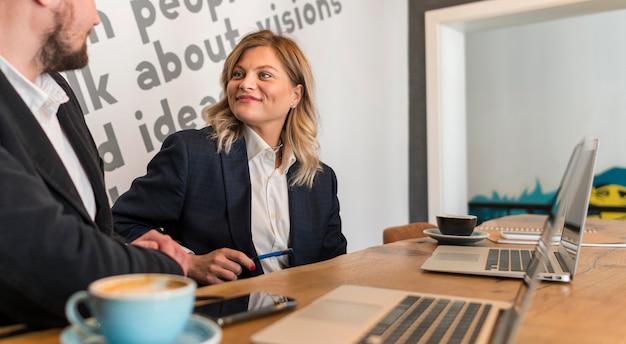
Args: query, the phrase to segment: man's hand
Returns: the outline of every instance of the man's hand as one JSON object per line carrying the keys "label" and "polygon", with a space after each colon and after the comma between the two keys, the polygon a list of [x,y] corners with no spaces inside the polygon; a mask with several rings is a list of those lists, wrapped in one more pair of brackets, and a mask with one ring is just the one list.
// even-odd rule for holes
{"label": "man's hand", "polygon": [[140,247],[162,251],[168,255],[177,262],[179,263],[185,275],[187,275],[190,261],[190,255],[175,241],[169,236],[161,233],[153,229],[131,242],[131,244]]}
{"label": "man's hand", "polygon": [[204,284],[213,284],[222,283],[228,281],[236,280],[241,273],[244,267],[253,272],[256,268],[253,260],[248,257],[242,252],[228,248],[222,248],[203,255],[192,255],[189,270],[189,276],[198,282]]}

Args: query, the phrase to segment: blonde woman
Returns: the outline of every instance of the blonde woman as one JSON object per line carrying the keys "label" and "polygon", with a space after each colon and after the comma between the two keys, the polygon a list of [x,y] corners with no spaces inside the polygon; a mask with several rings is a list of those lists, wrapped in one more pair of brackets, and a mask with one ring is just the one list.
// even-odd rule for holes
{"label": "blonde woman", "polygon": [[[154,228],[160,228],[193,252],[188,274],[202,284],[215,284],[333,258],[346,252],[346,240],[341,231],[336,176],[332,169],[319,161],[317,135],[317,115],[313,97],[313,77],[308,61],[293,39],[264,30],[245,36],[226,59],[221,78],[224,98],[206,110],[207,126],[199,130],[184,130],[166,138],[160,151],[149,164],[147,174],[135,180],[130,189],[118,199],[113,208],[116,232],[131,240]],[[290,253],[259,260],[258,255],[290,249]]]}

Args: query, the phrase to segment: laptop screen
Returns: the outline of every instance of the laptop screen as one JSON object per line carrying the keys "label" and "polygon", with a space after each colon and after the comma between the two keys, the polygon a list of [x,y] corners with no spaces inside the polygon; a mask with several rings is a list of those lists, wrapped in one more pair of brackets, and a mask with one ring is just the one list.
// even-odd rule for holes
{"label": "laptop screen", "polygon": [[[547,260],[547,255],[552,253],[550,245],[552,236],[563,230],[562,241],[569,242],[576,248],[580,248],[581,230],[584,225],[587,212],[595,164],[598,143],[598,139],[583,139],[574,149],[569,161],[552,205],[551,210],[544,224],[542,234],[536,248],[535,253],[527,269],[522,283],[515,298],[510,317],[508,338],[515,338],[515,332],[519,327],[521,316],[529,305],[535,288],[541,268]],[[569,250],[568,257],[574,260],[577,253]]]}
{"label": "laptop screen", "polygon": [[578,168],[573,172],[571,194],[568,196],[570,205],[568,210],[565,214],[564,225],[562,233],[562,239],[559,248],[559,252],[565,264],[569,267],[573,279],[579,256],[578,252],[581,247],[586,218],[588,213],[589,199],[592,185],[598,141],[599,140],[590,140],[583,143],[589,145],[581,150],[579,159]]}

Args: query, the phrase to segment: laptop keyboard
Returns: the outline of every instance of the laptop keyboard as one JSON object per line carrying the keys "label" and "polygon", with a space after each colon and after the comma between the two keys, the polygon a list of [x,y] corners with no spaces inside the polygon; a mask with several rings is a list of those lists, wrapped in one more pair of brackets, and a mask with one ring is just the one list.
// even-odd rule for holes
{"label": "laptop keyboard", "polygon": [[[534,253],[532,250],[518,249],[504,249],[500,248],[498,249],[490,249],[489,252],[486,265],[484,270],[513,271],[525,271]],[[549,259],[543,269],[544,272],[554,273],[555,271]]]}
{"label": "laptop keyboard", "polygon": [[492,305],[478,303],[417,296],[407,296],[358,342],[362,344],[413,343],[439,343],[444,342],[448,343],[475,342]]}

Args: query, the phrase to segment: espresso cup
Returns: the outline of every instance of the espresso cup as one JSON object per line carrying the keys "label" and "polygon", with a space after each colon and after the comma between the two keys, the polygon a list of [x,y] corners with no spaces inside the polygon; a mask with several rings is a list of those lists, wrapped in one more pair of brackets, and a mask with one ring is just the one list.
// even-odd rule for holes
{"label": "espresso cup", "polygon": [[468,236],[472,234],[475,228],[477,221],[477,216],[473,215],[444,214],[443,214],[436,216],[437,225],[441,233],[445,235]]}
{"label": "espresso cup", "polygon": [[[109,344],[161,344],[172,344],[182,332],[191,315],[195,298],[196,283],[191,279],[182,276],[163,274],[128,274],[109,277],[92,282],[88,287],[88,291],[78,291],[67,300],[65,312],[69,322],[77,327],[81,331],[91,334],[104,336]],[[78,310],[79,304],[85,304],[93,317],[93,320],[85,319]]]}

